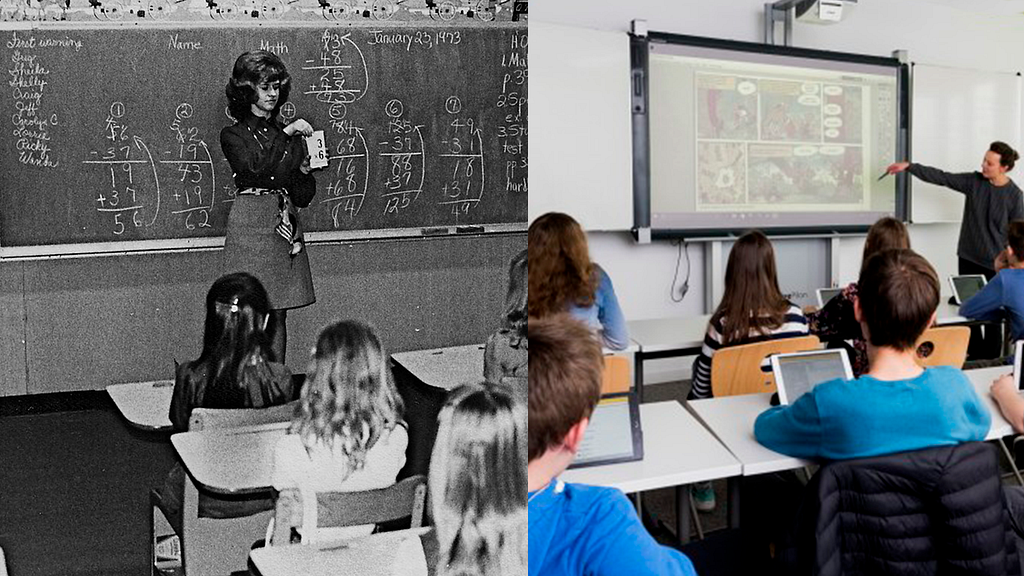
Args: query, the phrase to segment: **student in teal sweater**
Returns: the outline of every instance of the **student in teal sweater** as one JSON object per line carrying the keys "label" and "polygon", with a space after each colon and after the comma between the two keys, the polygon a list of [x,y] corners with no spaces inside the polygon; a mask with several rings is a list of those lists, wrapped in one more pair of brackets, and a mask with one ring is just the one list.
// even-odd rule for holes
{"label": "student in teal sweater", "polygon": [[754,431],[757,441],[769,448],[791,456],[834,460],[866,457],[985,439],[990,425],[990,414],[964,373],[951,367],[922,368],[915,362],[916,340],[934,321],[940,291],[937,275],[929,263],[911,250],[897,249],[878,253],[862,268],[854,310],[867,342],[870,370],[862,377],[849,381],[838,379],[820,384],[791,405],[770,408],[756,419]]}

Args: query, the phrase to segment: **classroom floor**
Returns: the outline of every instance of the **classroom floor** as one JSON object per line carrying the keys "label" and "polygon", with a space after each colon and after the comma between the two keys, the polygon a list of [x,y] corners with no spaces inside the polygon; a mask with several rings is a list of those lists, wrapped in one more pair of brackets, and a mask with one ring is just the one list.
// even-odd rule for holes
{"label": "classroom floor", "polygon": [[0,399],[0,454],[4,460],[0,470],[0,546],[5,552],[10,576],[148,575],[149,488],[160,484],[176,459],[167,434],[147,433],[128,428],[104,390]]}

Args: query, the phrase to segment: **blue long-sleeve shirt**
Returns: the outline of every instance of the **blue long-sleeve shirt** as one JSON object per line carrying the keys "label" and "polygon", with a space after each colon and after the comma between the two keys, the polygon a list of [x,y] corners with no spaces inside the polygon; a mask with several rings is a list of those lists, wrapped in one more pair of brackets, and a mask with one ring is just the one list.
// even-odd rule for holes
{"label": "blue long-sleeve shirt", "polygon": [[909,380],[883,381],[866,375],[850,381],[838,379],[820,384],[788,406],[771,407],[757,417],[753,433],[759,442],[772,450],[795,457],[840,460],[874,456],[984,439],[990,427],[990,414],[968,379],[961,371],[951,367],[927,368],[920,376]]}
{"label": "blue long-sleeve shirt", "polygon": [[981,290],[963,304],[960,309],[960,315],[973,319],[986,320],[993,320],[999,318],[1001,310],[1005,309],[1010,316],[1012,333],[1014,340],[1024,338],[1024,269],[1016,269],[1008,268],[1001,271]]}
{"label": "blue long-sleeve shirt", "polygon": [[559,482],[556,478],[549,486],[528,495],[529,534],[529,576],[656,576],[697,576],[692,564],[680,551],[659,545],[643,526],[627,498],[617,489]]}
{"label": "blue long-sleeve shirt", "polygon": [[628,331],[625,318],[619,304],[610,278],[603,269],[595,265],[595,272],[598,276],[599,280],[592,305],[585,307],[570,304],[568,311],[575,318],[584,322],[596,331],[600,331],[603,345],[608,348],[618,350],[626,348],[629,344]]}

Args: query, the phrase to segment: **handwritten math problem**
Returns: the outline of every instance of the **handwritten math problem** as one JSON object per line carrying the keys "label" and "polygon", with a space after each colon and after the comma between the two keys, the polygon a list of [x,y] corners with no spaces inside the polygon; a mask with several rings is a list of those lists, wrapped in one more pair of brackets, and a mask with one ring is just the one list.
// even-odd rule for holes
{"label": "handwritten math problem", "polygon": [[[222,236],[235,195],[233,175],[220,147],[219,131],[231,121],[223,91],[234,57],[252,46],[252,27],[199,29],[21,30],[5,31],[0,49],[9,77],[0,105],[8,119],[0,160],[12,183],[0,191],[0,246],[188,239]],[[311,34],[309,29],[259,29],[257,44],[278,53],[290,71],[290,98],[279,113],[282,124],[302,117],[323,134],[324,168],[316,170],[317,195],[301,215],[306,232],[368,232],[382,230],[525,222],[528,196],[527,130],[528,38],[525,24],[492,27],[328,27]]]}

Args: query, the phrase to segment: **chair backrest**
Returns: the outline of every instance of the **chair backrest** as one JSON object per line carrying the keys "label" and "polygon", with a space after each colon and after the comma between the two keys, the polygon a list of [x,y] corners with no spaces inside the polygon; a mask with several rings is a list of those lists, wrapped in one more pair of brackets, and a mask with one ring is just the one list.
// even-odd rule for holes
{"label": "chair backrest", "polygon": [[806,486],[795,524],[794,546],[781,550],[782,573],[834,576],[845,574],[899,575],[908,574],[1019,574],[1015,537],[1004,502],[996,449],[981,441],[825,464]]}
{"label": "chair backrest", "polygon": [[194,408],[189,419],[189,431],[196,431],[205,429],[224,428],[255,425],[289,421],[293,418],[298,400],[288,403],[266,408],[252,409],[226,409]]}
{"label": "chair backrest", "polygon": [[777,339],[722,348],[715,353],[712,364],[711,381],[712,392],[715,397],[719,397],[755,393],[773,392],[777,389],[772,371],[762,371],[762,364],[767,357],[774,354],[814,350],[820,347],[818,336],[810,335],[798,337]]}
{"label": "chair backrest", "polygon": [[629,361],[627,357],[619,355],[604,355],[604,369],[602,377],[602,383],[601,394],[603,395],[628,392],[631,386],[631,379]]}
{"label": "chair backrest", "polygon": [[928,328],[917,341],[915,359],[921,367],[944,366],[951,366],[957,368],[962,368],[966,358],[970,335],[970,328],[965,326],[944,326]]}
{"label": "chair backrest", "polygon": [[[317,528],[329,528],[383,523],[410,517],[410,528],[416,528],[422,526],[424,515],[427,485],[425,475],[414,475],[385,488],[353,492],[317,492]],[[296,517],[292,507],[303,509],[300,491],[295,498],[278,499],[275,522],[289,522]],[[300,528],[302,524],[295,524],[284,528]],[[287,542],[272,541],[274,545],[287,544]],[[274,529],[279,531],[283,528],[279,526]]]}

